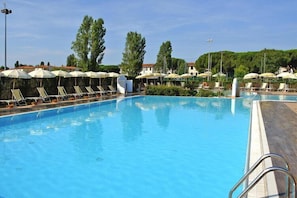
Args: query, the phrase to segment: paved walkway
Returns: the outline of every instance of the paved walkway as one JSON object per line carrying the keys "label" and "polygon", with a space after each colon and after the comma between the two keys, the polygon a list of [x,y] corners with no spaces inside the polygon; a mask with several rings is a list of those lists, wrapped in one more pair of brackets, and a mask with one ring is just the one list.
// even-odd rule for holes
{"label": "paved walkway", "polygon": [[[290,170],[297,180],[297,126],[297,102],[284,102],[270,101],[266,101],[260,103],[262,114],[264,124],[267,137],[268,144],[270,152],[279,154],[285,158],[290,166]],[[283,174],[276,173],[277,185],[279,192],[285,192],[284,182],[284,178]],[[274,166],[283,166],[283,164],[276,160],[271,160]]]}

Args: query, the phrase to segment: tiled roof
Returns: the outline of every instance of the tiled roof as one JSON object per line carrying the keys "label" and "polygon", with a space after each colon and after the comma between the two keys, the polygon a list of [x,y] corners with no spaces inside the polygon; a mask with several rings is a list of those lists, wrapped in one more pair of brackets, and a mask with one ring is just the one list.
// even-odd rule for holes
{"label": "tiled roof", "polygon": [[[156,65],[154,64],[143,64],[142,67],[144,68],[153,67]],[[195,63],[194,62],[191,62],[187,63],[188,67],[195,66]]]}
{"label": "tiled roof", "polygon": [[155,64],[143,64],[142,66],[143,68],[148,67],[154,67]]}

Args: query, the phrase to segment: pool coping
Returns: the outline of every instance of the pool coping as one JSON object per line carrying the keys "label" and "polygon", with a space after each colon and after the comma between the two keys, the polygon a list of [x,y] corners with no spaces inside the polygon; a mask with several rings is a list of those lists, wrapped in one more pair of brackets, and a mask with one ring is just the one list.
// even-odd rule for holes
{"label": "pool coping", "polygon": [[[253,101],[251,112],[251,117],[249,133],[249,141],[248,146],[247,157],[246,170],[250,168],[261,156],[270,152],[266,133],[260,105],[260,101]],[[249,198],[266,197],[267,195],[275,197],[279,197],[278,194],[276,179],[274,174],[267,174],[262,181],[261,181],[249,192],[248,196]],[[272,166],[272,161],[269,157],[263,161],[262,166],[259,166],[250,176],[248,181],[249,183],[256,178],[259,173],[266,168]]]}

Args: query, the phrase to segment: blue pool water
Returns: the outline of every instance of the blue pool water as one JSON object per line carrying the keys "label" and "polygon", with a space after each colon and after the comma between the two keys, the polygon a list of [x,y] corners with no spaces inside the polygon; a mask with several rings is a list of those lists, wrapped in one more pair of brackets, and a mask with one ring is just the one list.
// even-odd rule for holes
{"label": "blue pool water", "polygon": [[0,117],[0,197],[6,198],[35,197],[79,197],[124,198],[139,197],[143,198],[160,197],[172,198],[191,197],[227,197],[229,190],[244,172],[246,154],[250,112],[249,106],[254,96],[250,96],[236,99],[179,97],[141,96],[88,104],[18,115]]}

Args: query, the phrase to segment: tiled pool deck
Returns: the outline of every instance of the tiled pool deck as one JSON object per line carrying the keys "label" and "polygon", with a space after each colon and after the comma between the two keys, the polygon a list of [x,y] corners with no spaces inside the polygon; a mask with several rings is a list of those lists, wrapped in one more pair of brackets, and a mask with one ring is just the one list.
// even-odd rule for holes
{"label": "tiled pool deck", "polygon": [[[296,144],[297,140],[297,102],[288,102],[266,101],[264,102],[254,101],[252,111],[250,131],[251,131],[250,138],[250,149],[248,158],[249,162],[248,167],[252,166],[255,161],[257,161],[260,156],[267,153],[276,153],[284,157],[287,161],[290,167],[290,170],[294,177],[297,175],[297,148]],[[256,198],[263,197],[285,197],[282,193],[284,191],[284,179],[282,175],[276,174],[268,174],[265,181],[260,182],[248,195],[248,197]],[[69,105],[104,100],[124,96],[114,95],[109,95],[107,96],[81,99],[73,101],[64,101],[56,103],[47,103],[35,105],[30,105],[14,108],[0,108],[0,116],[37,110],[60,106],[64,106]],[[265,167],[270,167],[272,163],[275,166],[283,166],[279,161],[267,159],[263,162],[266,163],[254,172],[249,179],[251,179],[257,175]]]}

